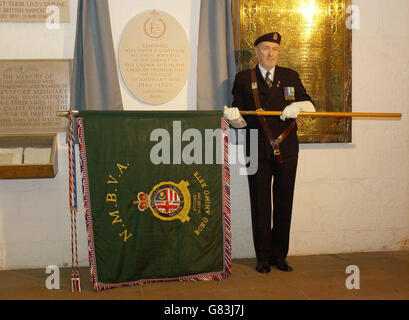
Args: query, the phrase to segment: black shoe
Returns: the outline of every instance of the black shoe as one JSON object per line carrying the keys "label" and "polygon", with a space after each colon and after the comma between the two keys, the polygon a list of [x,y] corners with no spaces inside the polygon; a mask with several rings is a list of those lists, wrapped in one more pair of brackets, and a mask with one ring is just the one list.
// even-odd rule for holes
{"label": "black shoe", "polygon": [[269,273],[270,271],[270,265],[267,263],[262,263],[258,262],[256,267],[256,271],[260,273]]}
{"label": "black shoe", "polygon": [[273,262],[272,261],[272,265],[275,265],[277,269],[286,272],[292,272],[293,270],[293,268],[289,265],[288,264],[286,260],[285,260],[278,259]]}

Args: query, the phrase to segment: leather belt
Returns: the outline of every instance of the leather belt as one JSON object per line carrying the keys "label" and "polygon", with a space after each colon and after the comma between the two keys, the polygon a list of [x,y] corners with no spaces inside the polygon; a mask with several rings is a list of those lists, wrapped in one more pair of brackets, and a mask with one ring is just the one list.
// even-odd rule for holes
{"label": "leather belt", "polygon": [[[290,125],[283,131],[279,137],[274,138],[268,125],[267,121],[264,116],[257,116],[266,134],[273,149],[273,153],[275,157],[278,164],[282,164],[283,162],[280,151],[279,147],[282,142],[288,136],[295,126],[295,121],[292,121]],[[263,110],[261,106],[257,83],[256,69],[252,69],[251,72],[252,87],[253,93],[254,102],[255,102],[256,111],[261,111]]]}
{"label": "leather belt", "polygon": [[278,163],[283,163],[279,147],[280,143],[285,140],[286,137],[288,136],[295,126],[295,121],[292,121],[290,125],[281,133],[281,135],[272,141],[270,141],[271,144],[273,148],[273,152],[275,157],[276,157]]}

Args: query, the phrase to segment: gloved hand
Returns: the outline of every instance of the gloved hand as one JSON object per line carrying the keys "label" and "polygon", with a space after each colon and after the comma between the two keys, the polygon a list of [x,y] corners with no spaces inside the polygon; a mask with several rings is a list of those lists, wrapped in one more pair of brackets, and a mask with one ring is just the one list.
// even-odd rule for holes
{"label": "gloved hand", "polygon": [[234,107],[230,108],[226,106],[224,106],[224,117],[229,120],[230,124],[235,128],[242,128],[247,126],[247,124],[245,120],[242,117],[239,111],[239,109]]}
{"label": "gloved hand", "polygon": [[294,102],[288,106],[284,109],[280,118],[283,122],[287,119],[293,119],[297,118],[300,112],[314,112],[316,111],[314,105],[309,101],[302,101],[298,102]]}

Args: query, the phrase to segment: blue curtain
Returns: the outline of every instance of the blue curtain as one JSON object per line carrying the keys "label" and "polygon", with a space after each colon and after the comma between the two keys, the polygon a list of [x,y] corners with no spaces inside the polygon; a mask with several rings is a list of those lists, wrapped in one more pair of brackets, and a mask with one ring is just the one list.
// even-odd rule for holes
{"label": "blue curtain", "polygon": [[232,96],[231,92],[236,71],[235,62],[233,30],[231,12],[231,0],[202,0],[201,3],[198,52],[197,89],[197,106],[198,110],[222,110],[224,105],[231,106],[232,100]]}
{"label": "blue curtain", "polygon": [[113,43],[109,11],[108,0],[78,0],[78,6],[77,27],[72,81],[71,90],[71,110],[122,110],[123,108]]}

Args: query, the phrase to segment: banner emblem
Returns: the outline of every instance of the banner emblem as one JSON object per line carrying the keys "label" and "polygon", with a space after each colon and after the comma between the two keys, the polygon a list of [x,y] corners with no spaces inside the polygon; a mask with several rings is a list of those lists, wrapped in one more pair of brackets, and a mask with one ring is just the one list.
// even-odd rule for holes
{"label": "banner emblem", "polygon": [[139,211],[144,211],[149,207],[153,214],[157,218],[164,221],[170,221],[178,219],[183,223],[190,220],[188,215],[190,210],[191,202],[191,197],[188,189],[189,183],[182,180],[178,185],[173,182],[163,182],[155,186],[151,191],[149,195],[142,192],[138,193],[138,200],[133,202],[135,206],[138,205]]}

